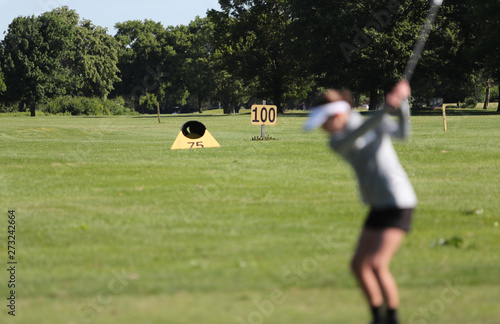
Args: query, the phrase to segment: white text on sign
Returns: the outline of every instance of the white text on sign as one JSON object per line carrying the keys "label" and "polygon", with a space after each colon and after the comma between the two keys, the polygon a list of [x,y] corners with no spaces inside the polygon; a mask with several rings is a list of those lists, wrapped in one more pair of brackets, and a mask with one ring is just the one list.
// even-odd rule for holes
{"label": "white text on sign", "polygon": [[251,110],[251,123],[255,125],[276,125],[277,115],[277,107],[273,105],[252,105]]}

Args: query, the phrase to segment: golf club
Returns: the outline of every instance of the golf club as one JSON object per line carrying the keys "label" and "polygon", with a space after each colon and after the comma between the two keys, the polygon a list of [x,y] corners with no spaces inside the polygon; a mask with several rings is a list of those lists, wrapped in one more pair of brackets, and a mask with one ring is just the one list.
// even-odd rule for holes
{"label": "golf club", "polygon": [[434,21],[437,15],[439,9],[443,2],[443,0],[432,0],[431,7],[427,15],[424,26],[420,32],[419,36],[413,50],[413,52],[406,66],[403,74],[403,78],[409,82],[417,65],[419,59],[423,51],[423,49],[430,33],[431,28]]}

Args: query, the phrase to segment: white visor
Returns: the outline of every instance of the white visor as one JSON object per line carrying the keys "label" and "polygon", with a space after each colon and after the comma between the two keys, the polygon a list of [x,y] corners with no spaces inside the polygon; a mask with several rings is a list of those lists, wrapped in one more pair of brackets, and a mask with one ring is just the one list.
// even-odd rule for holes
{"label": "white visor", "polygon": [[304,129],[307,131],[310,131],[323,125],[327,121],[329,117],[339,113],[345,113],[350,111],[351,107],[349,103],[345,101],[338,101],[330,103],[314,107],[309,115],[308,119],[304,125]]}

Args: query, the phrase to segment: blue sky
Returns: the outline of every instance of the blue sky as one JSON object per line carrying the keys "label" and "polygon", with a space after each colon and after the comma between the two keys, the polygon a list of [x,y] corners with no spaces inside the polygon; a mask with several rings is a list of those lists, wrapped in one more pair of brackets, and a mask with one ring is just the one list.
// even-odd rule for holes
{"label": "blue sky", "polygon": [[123,22],[129,20],[139,20],[150,19],[161,23],[165,26],[173,25],[174,26],[182,24],[186,25],[197,16],[205,17],[207,10],[212,9],[221,10],[217,0],[165,0],[161,1],[147,0],[124,0],[120,1],[92,0],[0,0],[0,39],[4,38],[4,32],[8,30],[8,26],[17,16],[29,16],[33,15],[37,16],[46,11],[62,6],[67,6],[71,9],[74,9],[79,14],[81,19],[89,19],[96,25],[108,28],[108,34],[115,35],[114,24],[117,22]]}

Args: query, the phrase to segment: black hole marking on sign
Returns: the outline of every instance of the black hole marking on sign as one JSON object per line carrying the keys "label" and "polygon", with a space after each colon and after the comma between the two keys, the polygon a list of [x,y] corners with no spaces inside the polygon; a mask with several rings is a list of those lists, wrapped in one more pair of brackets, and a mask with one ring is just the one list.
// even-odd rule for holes
{"label": "black hole marking on sign", "polygon": [[205,134],[206,128],[201,122],[195,121],[187,121],[181,128],[181,130],[184,136],[193,139],[201,138]]}

